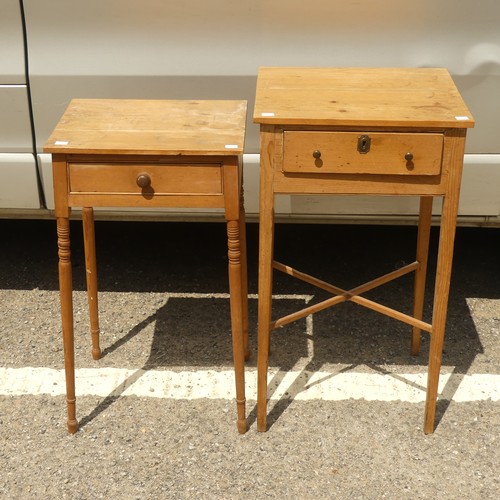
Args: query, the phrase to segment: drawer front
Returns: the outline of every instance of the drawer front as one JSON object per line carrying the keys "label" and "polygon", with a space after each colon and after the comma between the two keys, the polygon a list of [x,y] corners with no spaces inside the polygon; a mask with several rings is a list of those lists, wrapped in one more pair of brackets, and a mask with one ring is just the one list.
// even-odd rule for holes
{"label": "drawer front", "polygon": [[285,131],[283,149],[283,171],[291,173],[315,173],[411,175],[440,175],[443,145],[443,135],[438,133],[381,133],[296,131]]}
{"label": "drawer front", "polygon": [[192,164],[174,165],[109,163],[105,164],[79,163],[69,163],[69,188],[71,193],[106,193],[139,195],[144,194],[150,195],[181,194],[222,194],[222,174],[220,164]]}

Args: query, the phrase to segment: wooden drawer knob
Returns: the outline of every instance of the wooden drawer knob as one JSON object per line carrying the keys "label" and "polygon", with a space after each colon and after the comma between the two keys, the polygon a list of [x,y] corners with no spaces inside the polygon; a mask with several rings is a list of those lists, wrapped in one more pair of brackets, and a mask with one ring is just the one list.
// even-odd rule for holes
{"label": "wooden drawer knob", "polygon": [[151,184],[151,178],[149,174],[145,173],[140,173],[137,177],[136,181],[137,185],[143,189],[149,187]]}

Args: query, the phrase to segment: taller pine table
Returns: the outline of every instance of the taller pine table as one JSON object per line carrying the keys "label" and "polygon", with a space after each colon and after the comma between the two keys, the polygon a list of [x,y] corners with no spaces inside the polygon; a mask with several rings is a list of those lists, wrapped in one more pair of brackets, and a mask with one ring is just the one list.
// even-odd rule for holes
{"label": "taller pine table", "polygon": [[87,282],[93,358],[100,359],[96,258],[93,207],[198,208],[223,208],[227,224],[230,303],[234,364],[236,380],[237,426],[240,433],[246,432],[244,372],[244,361],[248,348],[248,324],[245,221],[243,198],[243,155],[247,101],[143,100],[76,99],[72,101],[45,145],[44,151],[52,154],[55,207],[59,254],[59,273],[68,416],[67,427],[72,434],[77,430],[76,408],[72,292],[72,270],[70,256],[70,212],[73,207],[82,207]]}
{"label": "taller pine table", "polygon": [[[306,68],[271,68],[259,69],[253,122],[259,123],[261,143],[258,330],[258,396],[257,425],[259,432],[267,429],[267,378],[270,335],[272,330],[339,303],[349,300],[412,326],[411,351],[415,356],[419,352],[421,331],[431,334],[424,425],[424,433],[434,432],[438,382],[442,355],[466,132],[475,123],[446,69]],[[274,260],[274,202],[277,194],[418,196],[421,200],[415,262],[350,290],[328,283]],[[281,318],[272,318],[272,292],[273,270],[278,270],[305,281],[331,293],[331,298]],[[415,272],[413,314],[404,313],[363,297],[363,293],[410,272]],[[422,319],[433,197],[443,198],[432,321],[428,323]],[[325,259],[325,266],[330,265],[331,259]]]}

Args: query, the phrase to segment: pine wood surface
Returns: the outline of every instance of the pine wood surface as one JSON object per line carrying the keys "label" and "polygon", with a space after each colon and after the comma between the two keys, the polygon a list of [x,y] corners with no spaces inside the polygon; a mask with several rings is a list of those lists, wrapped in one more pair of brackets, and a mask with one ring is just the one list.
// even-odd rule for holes
{"label": "pine wood surface", "polygon": [[474,119],[461,97],[448,71],[442,68],[322,68],[265,67],[259,69],[254,116],[254,121],[258,123],[290,125],[296,124],[305,125],[380,126],[397,126],[428,127],[469,128],[474,126]]}
{"label": "pine wood surface", "polygon": [[117,154],[121,155],[134,154],[197,155],[227,155],[242,154],[244,145],[246,110],[247,106],[246,101],[216,100],[149,100],[105,99],[73,99],[45,145],[44,152],[49,153],[63,152],[67,154]]}

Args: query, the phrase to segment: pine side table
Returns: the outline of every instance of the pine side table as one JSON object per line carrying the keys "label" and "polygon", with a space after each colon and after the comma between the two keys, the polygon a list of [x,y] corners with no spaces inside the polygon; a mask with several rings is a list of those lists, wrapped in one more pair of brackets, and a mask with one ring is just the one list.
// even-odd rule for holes
{"label": "pine side table", "polygon": [[[430,348],[424,426],[424,433],[434,432],[437,392],[444,336],[466,130],[474,125],[474,121],[446,69],[304,68],[261,68],[258,75],[254,119],[260,125],[261,143],[258,332],[258,395],[257,426],[259,431],[267,430],[267,371],[271,330],[341,302],[351,301],[412,325],[411,351],[415,355],[419,353],[421,330],[430,333]],[[274,202],[276,194],[417,196],[421,199],[415,262],[351,290],[330,284],[274,260]],[[287,273],[330,292],[331,298],[281,318],[272,319],[272,289],[273,269]],[[413,315],[408,315],[363,297],[362,293],[410,272],[415,272]],[[433,197],[442,197],[442,210],[432,322],[427,324],[422,318]]]}
{"label": "pine side table", "polygon": [[248,325],[245,220],[243,200],[243,157],[247,101],[208,101],[76,99],[72,101],[45,145],[44,151],[52,154],[55,207],[57,222],[60,290],[68,414],[68,430],[73,434],[76,430],[74,344],[69,219],[72,207],[82,207],[87,282],[93,358],[100,359],[95,240],[93,207],[140,207],[219,208],[224,209],[227,226],[230,303],[234,365],[236,377],[237,424],[240,434],[246,431],[244,372],[244,360],[248,346]]}

